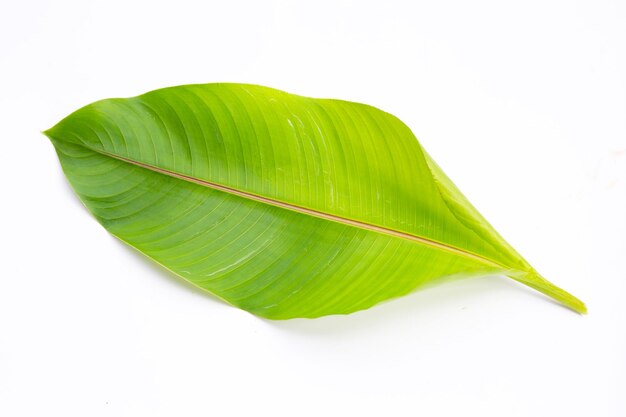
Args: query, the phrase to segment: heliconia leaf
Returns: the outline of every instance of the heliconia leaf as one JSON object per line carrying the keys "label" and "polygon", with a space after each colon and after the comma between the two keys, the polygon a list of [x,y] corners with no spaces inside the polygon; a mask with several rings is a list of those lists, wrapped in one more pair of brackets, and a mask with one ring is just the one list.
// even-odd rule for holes
{"label": "heliconia leaf", "polygon": [[110,233],[190,282],[240,308],[265,318],[282,319],[350,313],[410,292],[443,276],[456,275],[504,274],[551,297],[579,313],[587,312],[583,302],[545,280],[490,226],[423,149],[409,128],[396,117],[370,106],[346,101],[308,98],[256,85],[222,83],[164,88],[134,98],[101,100],[78,110],[46,132],[55,147],[65,174],[84,205]]}

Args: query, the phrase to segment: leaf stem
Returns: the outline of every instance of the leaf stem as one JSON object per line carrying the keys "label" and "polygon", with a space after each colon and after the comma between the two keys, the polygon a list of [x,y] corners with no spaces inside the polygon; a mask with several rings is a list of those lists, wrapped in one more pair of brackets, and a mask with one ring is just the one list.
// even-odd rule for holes
{"label": "leaf stem", "polygon": [[506,274],[511,278],[540,292],[547,296],[552,298],[572,310],[580,314],[587,314],[587,307],[583,302],[571,294],[543,278],[537,271],[533,270],[529,272]]}

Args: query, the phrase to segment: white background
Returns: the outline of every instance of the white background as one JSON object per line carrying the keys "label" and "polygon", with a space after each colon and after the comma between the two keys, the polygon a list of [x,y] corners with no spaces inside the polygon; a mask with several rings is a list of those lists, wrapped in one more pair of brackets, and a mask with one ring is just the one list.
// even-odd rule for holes
{"label": "white background", "polygon": [[[626,416],[626,276],[623,263],[626,253],[626,2],[622,1],[336,1],[0,1],[0,179],[2,187],[0,210],[0,416],[350,416],[354,415],[443,416]],[[266,321],[212,299],[156,266],[109,236],[85,211],[66,183],[50,142],[39,133],[79,107],[101,98],[133,95],[169,85],[220,81],[257,83],[305,95],[362,101],[394,113],[410,126],[426,148],[495,227],[545,276],[586,301],[590,315],[579,316],[504,278],[488,277],[441,285],[349,316],[279,322]]]}

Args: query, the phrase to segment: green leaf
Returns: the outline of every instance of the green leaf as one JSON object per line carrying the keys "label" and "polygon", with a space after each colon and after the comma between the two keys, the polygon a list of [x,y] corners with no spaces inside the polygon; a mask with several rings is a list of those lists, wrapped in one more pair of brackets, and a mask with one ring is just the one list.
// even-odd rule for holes
{"label": "green leaf", "polygon": [[281,319],[350,313],[405,294],[447,275],[504,274],[553,298],[579,313],[587,311],[581,301],[542,278],[483,218],[425,152],[409,128],[397,118],[371,106],[345,101],[303,97],[260,86],[239,84],[208,84],[182,86],[156,90],[134,98],[102,100],[81,108],[45,132],[54,145],[67,178],[85,206],[109,232],[183,278],[238,307],[266,318]]}

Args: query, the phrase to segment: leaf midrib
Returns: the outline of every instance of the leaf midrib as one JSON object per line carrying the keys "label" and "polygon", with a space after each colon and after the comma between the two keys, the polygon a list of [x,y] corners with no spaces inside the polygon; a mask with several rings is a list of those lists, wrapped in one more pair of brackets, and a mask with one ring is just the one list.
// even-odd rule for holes
{"label": "leaf midrib", "polygon": [[176,178],[247,199],[311,216],[362,229],[400,238],[418,243],[432,248],[436,248],[462,257],[468,258],[499,269],[511,269],[493,260],[469,251],[425,237],[412,234],[381,226],[376,225],[331,214],[251,193],[210,181],[204,180],[152,165],[102,150],[95,149],[81,144],[84,148],[115,159],[165,175]]}

